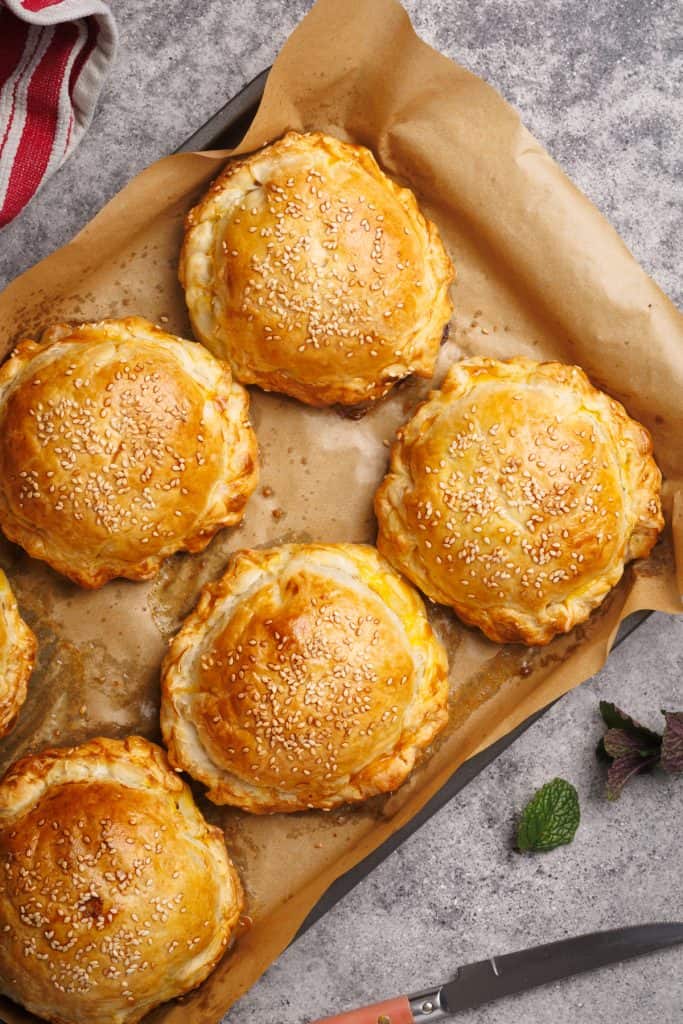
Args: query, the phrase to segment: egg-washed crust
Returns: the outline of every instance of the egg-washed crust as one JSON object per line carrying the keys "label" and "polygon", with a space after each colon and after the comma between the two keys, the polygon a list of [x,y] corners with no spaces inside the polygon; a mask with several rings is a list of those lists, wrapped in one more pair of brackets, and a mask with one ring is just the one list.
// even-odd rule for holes
{"label": "egg-washed crust", "polygon": [[289,395],[314,406],[363,403],[383,396],[397,381],[411,374],[430,378],[452,307],[448,292],[455,272],[434,224],[421,215],[413,192],[396,184],[382,172],[368,148],[347,143],[320,132],[290,133],[252,155],[231,161],[187,218],[179,270],[195,335],[217,355],[228,360],[238,381]]}
{"label": "egg-washed crust", "polygon": [[621,404],[594,388],[581,368],[553,362],[539,363],[522,357],[504,361],[476,357],[454,364],[440,390],[433,392],[399,431],[391,455],[390,469],[374,498],[379,526],[378,549],[432,600],[451,606],[464,622],[478,627],[493,641],[541,645],[585,620],[622,576],[625,562],[648,555],[664,525],[660,498],[661,474],[653,458],[649,431],[629,417]]}
{"label": "egg-washed crust", "polygon": [[160,1003],[191,990],[207,978],[234,938],[244,900],[239,879],[226,851],[221,830],[206,823],[185,784],[170,768],[164,751],[140,737],[122,740],[96,739],[76,748],[47,750],[14,763],[0,784],[0,992],[54,1024],[133,1024]]}
{"label": "egg-washed crust", "polygon": [[116,576],[136,580],[154,577],[164,559],[178,550],[201,551],[219,529],[237,523],[258,480],[258,449],[248,418],[248,393],[233,380],[229,369],[198,344],[169,335],[142,317],[130,317],[77,325],[57,324],[46,331],[40,343],[24,339],[0,369],[0,526],[7,537],[83,587],[97,588]]}
{"label": "egg-washed crust", "polygon": [[264,551],[243,550],[233,558],[224,577],[204,588],[197,606],[173,640],[163,666],[161,724],[171,763],[208,786],[208,798],[219,804],[233,804],[253,813],[287,812],[318,808],[326,810],[397,788],[410,773],[420,753],[447,723],[447,655],[431,629],[420,597],[370,546],[349,544],[295,544]]}
{"label": "egg-washed crust", "polygon": [[20,616],[16,601],[5,574],[0,569],[0,737],[5,736],[12,728],[19,712],[26,699],[28,682],[34,666],[37,646],[36,639],[33,633]]}

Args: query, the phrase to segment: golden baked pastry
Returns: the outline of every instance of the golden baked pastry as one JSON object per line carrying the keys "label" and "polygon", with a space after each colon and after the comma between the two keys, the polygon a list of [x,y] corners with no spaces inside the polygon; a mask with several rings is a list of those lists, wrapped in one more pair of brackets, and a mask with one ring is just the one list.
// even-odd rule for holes
{"label": "golden baked pastry", "polygon": [[20,616],[16,601],[4,572],[0,571],[0,737],[6,735],[11,729],[18,713],[26,698],[28,681],[34,665],[36,649],[36,637]]}
{"label": "golden baked pastry", "polygon": [[381,171],[368,148],[345,143],[320,132],[301,134],[293,131],[254,154],[231,161],[188,217],[179,268],[194,332],[216,355],[229,361],[237,380],[293,396],[313,406],[360,403],[383,396],[395,382],[411,374],[431,378],[442,335],[453,309],[447,292],[454,272],[435,226],[423,217],[412,192],[395,184]]}
{"label": "golden baked pastry", "polygon": [[229,368],[197,344],[169,335],[140,317],[71,326],[60,323],[44,333],[41,344],[24,339],[0,370],[0,525],[8,538],[84,587],[98,587],[116,576],[142,580],[154,576],[164,558],[181,549],[200,551],[220,528],[237,523],[257,480],[257,446],[248,418],[248,394],[232,380]]}
{"label": "golden baked pastry", "polygon": [[189,789],[169,767],[163,750],[140,737],[123,740],[96,739],[76,748],[47,751],[18,761],[0,784],[0,992],[39,1016],[60,1024],[133,1024],[160,1003],[191,990],[210,973],[235,935],[243,900],[239,879],[227,854],[221,830],[207,824],[194,803]]}
{"label": "golden baked pastry", "polygon": [[378,549],[433,600],[450,605],[465,622],[479,627],[491,640],[540,644],[584,621],[621,577],[626,561],[648,555],[663,525],[660,498],[661,474],[653,459],[651,439],[646,429],[628,417],[622,405],[594,388],[579,367],[519,358],[504,362],[475,357],[453,365],[444,381],[401,430],[392,451],[390,471],[377,492],[375,506],[379,524]]}
{"label": "golden baked pastry", "polygon": [[208,798],[256,813],[330,808],[397,788],[411,771],[418,755],[447,722],[447,658],[428,622],[420,596],[391,569],[371,546],[346,544],[292,544],[265,551],[238,552],[221,579],[205,588],[198,605],[172,642],[162,672],[162,730],[172,764],[209,786]]}

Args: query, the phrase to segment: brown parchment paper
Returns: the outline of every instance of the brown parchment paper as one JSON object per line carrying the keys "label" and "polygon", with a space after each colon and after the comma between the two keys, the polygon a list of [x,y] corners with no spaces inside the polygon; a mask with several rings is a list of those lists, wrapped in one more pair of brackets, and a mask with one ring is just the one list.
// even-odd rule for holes
{"label": "brown parchment paper", "polygon": [[[260,818],[211,806],[196,792],[207,817],[220,825],[246,885],[250,922],[236,947],[197,992],[150,1015],[157,1024],[214,1023],[290,941],[302,919],[331,882],[409,820],[464,760],[601,668],[622,617],[640,608],[681,611],[673,551],[683,554],[683,330],[680,314],[631,257],[619,237],[520,123],[516,114],[491,87],[419,42],[396,0],[320,0],[285,46],[272,70],[259,113],[238,152],[251,150],[291,128],[324,130],[371,147],[388,173],[412,187],[443,236],[458,270],[451,334],[441,353],[436,380],[463,354],[525,355],[575,362],[653,431],[658,461],[666,476],[667,533],[648,560],[628,567],[622,581],[588,623],[540,650],[494,645],[435,605],[429,614],[449,650],[451,666],[451,723],[431,755],[399,792],[356,809]],[[203,555],[176,555],[151,585],[115,581],[96,593],[81,591],[4,541],[0,557],[41,646],[28,701],[12,734],[0,744],[1,769],[22,753],[103,734],[117,736],[137,732],[158,740],[158,674],[166,644],[206,582],[220,574],[232,550],[295,540],[374,541],[372,497],[388,463],[387,442],[430,385],[408,381],[358,422],[257,391],[252,392],[252,416],[262,452],[262,480],[241,527],[221,533]],[[176,271],[183,216],[224,163],[226,152],[174,156],[159,162],[134,179],[72,242],[17,279],[0,298],[0,351],[58,318],[83,319],[140,313],[183,335],[190,333]],[[3,1002],[0,1011],[11,1024],[34,1019]]]}

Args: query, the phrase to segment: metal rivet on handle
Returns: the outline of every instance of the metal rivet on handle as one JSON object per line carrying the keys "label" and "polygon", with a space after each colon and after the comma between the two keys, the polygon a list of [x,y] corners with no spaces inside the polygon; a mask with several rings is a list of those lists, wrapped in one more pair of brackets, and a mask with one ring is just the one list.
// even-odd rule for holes
{"label": "metal rivet on handle", "polygon": [[434,1010],[434,1006],[431,1001],[427,1001],[422,1004],[421,1009],[423,1013],[427,1014],[431,1014]]}

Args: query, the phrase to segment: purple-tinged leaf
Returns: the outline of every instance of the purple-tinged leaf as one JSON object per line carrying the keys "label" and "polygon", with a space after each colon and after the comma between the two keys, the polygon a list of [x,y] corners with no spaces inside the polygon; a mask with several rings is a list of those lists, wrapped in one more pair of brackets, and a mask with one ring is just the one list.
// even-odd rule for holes
{"label": "purple-tinged leaf", "polygon": [[654,755],[648,759],[644,758],[638,753],[633,753],[615,759],[609,767],[607,775],[607,799],[612,800],[618,800],[626,783],[636,774],[649,770],[657,763],[658,755]]}
{"label": "purple-tinged leaf", "polygon": [[642,736],[627,732],[622,729],[611,728],[607,731],[603,738],[604,749],[608,756],[615,759],[636,754],[642,757],[647,758],[659,754],[661,741],[657,737],[657,742],[648,741]]}
{"label": "purple-tinged leaf", "polygon": [[661,750],[661,767],[671,774],[683,773],[683,712],[672,712],[662,711],[666,721]]}

